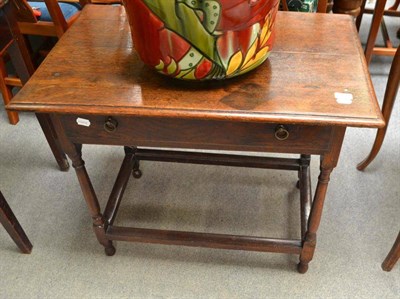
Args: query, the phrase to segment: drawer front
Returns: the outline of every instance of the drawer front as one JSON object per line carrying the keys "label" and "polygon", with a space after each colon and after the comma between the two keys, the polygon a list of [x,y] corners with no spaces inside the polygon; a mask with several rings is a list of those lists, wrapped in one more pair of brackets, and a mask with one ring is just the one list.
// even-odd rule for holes
{"label": "drawer front", "polygon": [[329,150],[333,127],[313,126],[307,126],[284,124],[280,125],[274,124],[204,120],[161,118],[131,117],[87,115],[62,115],[60,118],[67,135],[72,142],[84,144],[101,144],[158,147],[203,149],[290,153],[323,154]]}

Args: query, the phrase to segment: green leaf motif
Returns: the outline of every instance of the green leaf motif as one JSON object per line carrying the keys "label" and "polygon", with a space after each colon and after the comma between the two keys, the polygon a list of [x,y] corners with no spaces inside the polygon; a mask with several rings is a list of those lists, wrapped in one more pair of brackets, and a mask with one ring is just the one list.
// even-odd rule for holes
{"label": "green leaf motif", "polygon": [[219,2],[215,0],[176,0],[179,2],[184,3],[190,8],[194,9],[197,14],[202,20],[203,25],[210,34],[214,32],[219,22],[220,17],[221,13],[221,6]]}
{"label": "green leaf motif", "polygon": [[199,51],[206,57],[222,68],[224,68],[216,48],[216,41],[217,37],[208,32],[194,9],[186,4],[186,1],[178,0],[142,0],[153,13],[164,23],[166,28],[178,34]]}

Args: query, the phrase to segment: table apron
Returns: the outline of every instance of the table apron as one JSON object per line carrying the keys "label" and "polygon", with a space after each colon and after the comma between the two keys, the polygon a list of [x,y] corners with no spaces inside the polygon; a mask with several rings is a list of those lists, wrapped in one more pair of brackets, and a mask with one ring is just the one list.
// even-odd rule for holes
{"label": "table apron", "polygon": [[111,116],[87,115],[72,115],[68,114],[59,116],[65,131],[70,141],[74,143],[85,144],[130,145],[130,146],[201,149],[243,151],[288,153],[321,154],[328,153],[331,147],[333,127],[325,126],[314,126],[283,124],[290,134],[286,140],[278,140],[275,136],[276,127],[280,124],[241,122],[207,120],[164,118],[112,116],[112,120],[117,128],[112,132],[105,130],[105,123]]}

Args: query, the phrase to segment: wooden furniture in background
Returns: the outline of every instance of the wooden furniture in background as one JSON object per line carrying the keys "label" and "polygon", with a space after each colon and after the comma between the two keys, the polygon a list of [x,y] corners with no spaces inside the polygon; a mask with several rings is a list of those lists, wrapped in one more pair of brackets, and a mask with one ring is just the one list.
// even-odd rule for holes
{"label": "wooden furniture in background", "polygon": [[[1,36],[0,45],[6,45],[5,49],[16,71],[18,78],[12,78],[8,77],[4,62],[0,64],[0,86],[6,104],[10,101],[13,95],[10,86],[16,85],[21,86],[25,84],[33,73],[34,70],[24,39],[19,31],[15,17],[10,3],[3,2],[4,6],[0,7],[0,30]],[[69,166],[68,160],[61,148],[53,127],[48,116],[39,114],[37,114],[37,118],[55,158],[61,170],[68,170]],[[11,123],[14,124],[18,122],[18,113],[7,111]]]}
{"label": "wooden furniture in background", "polygon": [[372,162],[379,152],[385,137],[387,130],[388,124],[390,120],[392,111],[397,94],[400,82],[400,47],[396,52],[396,54],[393,60],[391,68],[389,75],[383,102],[382,109],[383,116],[385,120],[386,124],[383,128],[379,129],[377,133],[376,138],[370,153],[364,160],[357,165],[357,170],[363,170]]}
{"label": "wooden furniture in background", "polygon": [[[396,52],[396,48],[393,45],[389,37],[388,31],[383,17],[385,15],[395,17],[400,17],[400,11],[398,11],[400,2],[400,0],[396,0],[393,6],[386,10],[385,11],[385,7],[387,2],[386,0],[377,0],[374,10],[369,9],[365,9],[365,7],[367,0],[363,0],[361,8],[361,12],[358,17],[356,21],[356,26],[359,31],[362,19],[364,13],[373,13],[373,16],[366,44],[365,50],[365,54],[368,65],[369,64],[373,55],[379,55],[394,56]],[[376,47],[375,44],[379,29],[380,27],[381,29],[385,44],[385,47]]]}
{"label": "wooden furniture in background", "polygon": [[[363,161],[358,164],[357,169],[360,170],[364,170],[374,159],[378,154],[384,140],[394,104],[397,94],[399,88],[400,80],[400,48],[398,48],[395,55],[391,68],[389,75],[383,103],[382,111],[386,124],[386,126],[378,130],[375,141],[370,153]],[[382,265],[382,269],[386,271],[390,271],[398,260],[400,256],[400,232],[395,243],[392,248]]]}
{"label": "wooden furniture in background", "polygon": [[334,0],[333,3],[333,9],[332,9],[334,13],[344,14],[348,14],[356,17],[360,14],[362,0]]}
{"label": "wooden furniture in background", "polygon": [[0,222],[21,251],[22,252],[27,254],[31,253],[32,249],[32,245],[14,214],[6,201],[3,195],[0,190]]}
{"label": "wooden furniture in background", "polygon": [[[320,13],[325,13],[327,12],[330,6],[328,6],[328,2],[332,2],[331,1],[325,0],[319,0],[318,3],[317,12]],[[282,0],[282,7],[284,11],[289,11],[287,1],[289,0]]]}
{"label": "wooden furniture in background", "polygon": [[[13,88],[22,86],[21,79],[14,75],[10,75],[6,66],[6,59],[9,55],[9,51],[18,51],[23,59],[23,64],[18,64],[16,60],[12,61],[17,73],[26,69],[28,73],[23,74],[24,77],[22,81],[26,82],[33,73],[34,69],[28,49],[27,45],[21,34],[29,34],[61,37],[62,35],[79,14],[70,19],[68,24],[56,0],[46,0],[46,5],[54,22],[48,22],[38,21],[34,15],[32,9],[26,0],[12,0],[7,6],[7,16],[2,12],[0,23],[1,28],[0,51],[0,89],[5,104],[7,104],[13,96]],[[17,124],[19,120],[17,112],[7,112],[11,124]],[[12,58],[17,55],[11,55]]]}
{"label": "wooden furniture in background", "polygon": [[[7,69],[5,61],[6,56],[10,56],[11,61],[22,80],[22,81],[26,82],[30,76],[34,71],[33,65],[30,58],[29,53],[25,44],[24,40],[20,34],[15,22],[15,18],[13,18],[13,12],[10,4],[3,1],[3,3],[0,7],[0,86],[0,90],[5,104],[9,103],[13,95],[12,91],[13,87],[17,86],[21,87],[22,83],[20,79],[9,75]],[[10,124],[16,124],[19,120],[18,113],[7,111]]]}
{"label": "wooden furniture in background", "polygon": [[[320,12],[330,12],[333,10],[334,13],[344,14],[348,14],[356,17],[360,14],[361,8],[362,0],[321,0],[319,2],[317,11]],[[287,5],[287,0],[282,0],[283,8],[283,10],[287,11],[288,10]]]}
{"label": "wooden furniture in background", "polygon": [[[8,105],[8,109],[30,111],[50,116],[63,148],[72,161],[93,223],[93,228],[99,243],[103,245],[107,255],[115,254],[114,240],[300,254],[298,272],[305,273],[313,257],[318,229],[331,172],[337,166],[346,127],[383,127],[384,123],[373,89],[353,21],[348,16],[328,14],[307,14],[279,12],[276,25],[277,40],[270,58],[259,68],[243,76],[224,81],[193,83],[170,79],[157,74],[142,64],[132,47],[127,20],[123,8],[88,5],[83,11],[82,16],[70,29],[70,33],[62,38],[51,56],[47,58],[31,80]],[[144,160],[295,170],[299,176],[301,225],[297,239],[284,239],[125,227],[113,224],[131,173],[140,178],[139,163]],[[82,158],[82,144],[101,144],[125,146],[125,156],[108,202],[103,213]],[[187,152],[176,150],[163,150],[159,148],[222,150],[300,154],[298,159],[262,157]],[[320,172],[315,193],[312,199],[310,168],[310,155],[320,155]],[[336,92],[351,94],[356,100],[344,103],[335,97],[341,97]],[[142,147],[156,148],[151,150]]]}
{"label": "wooden furniture in background", "polygon": [[[80,10],[68,19],[65,18],[57,0],[43,0],[51,17],[51,21],[42,21],[34,15],[32,8],[26,0],[13,0],[12,2],[15,10],[19,28],[22,34],[31,35],[48,36],[52,36],[60,38],[77,18],[80,13]],[[83,6],[90,0],[79,0],[79,3]]]}
{"label": "wooden furniture in background", "polygon": [[393,246],[382,264],[382,269],[385,271],[391,271],[395,264],[396,264],[400,257],[400,231],[395,242]]}

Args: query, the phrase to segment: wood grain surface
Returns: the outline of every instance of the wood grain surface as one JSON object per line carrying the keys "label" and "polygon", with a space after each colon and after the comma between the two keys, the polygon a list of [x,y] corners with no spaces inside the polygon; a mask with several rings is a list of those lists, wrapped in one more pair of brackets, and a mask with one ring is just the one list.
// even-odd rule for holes
{"label": "wood grain surface", "polygon": [[[28,83],[7,107],[12,110],[25,110],[45,113],[114,115],[129,116],[148,116],[258,122],[373,127],[382,127],[384,123],[370,79],[356,31],[351,17],[342,15],[320,14],[307,14],[279,12],[276,23],[277,39],[272,55],[261,67],[246,75],[224,81],[190,83],[167,78],[157,74],[142,63],[133,48],[126,17],[123,7],[107,7],[87,5],[77,21],[62,38]],[[350,92],[354,98],[351,105],[338,104],[334,92]]]}

